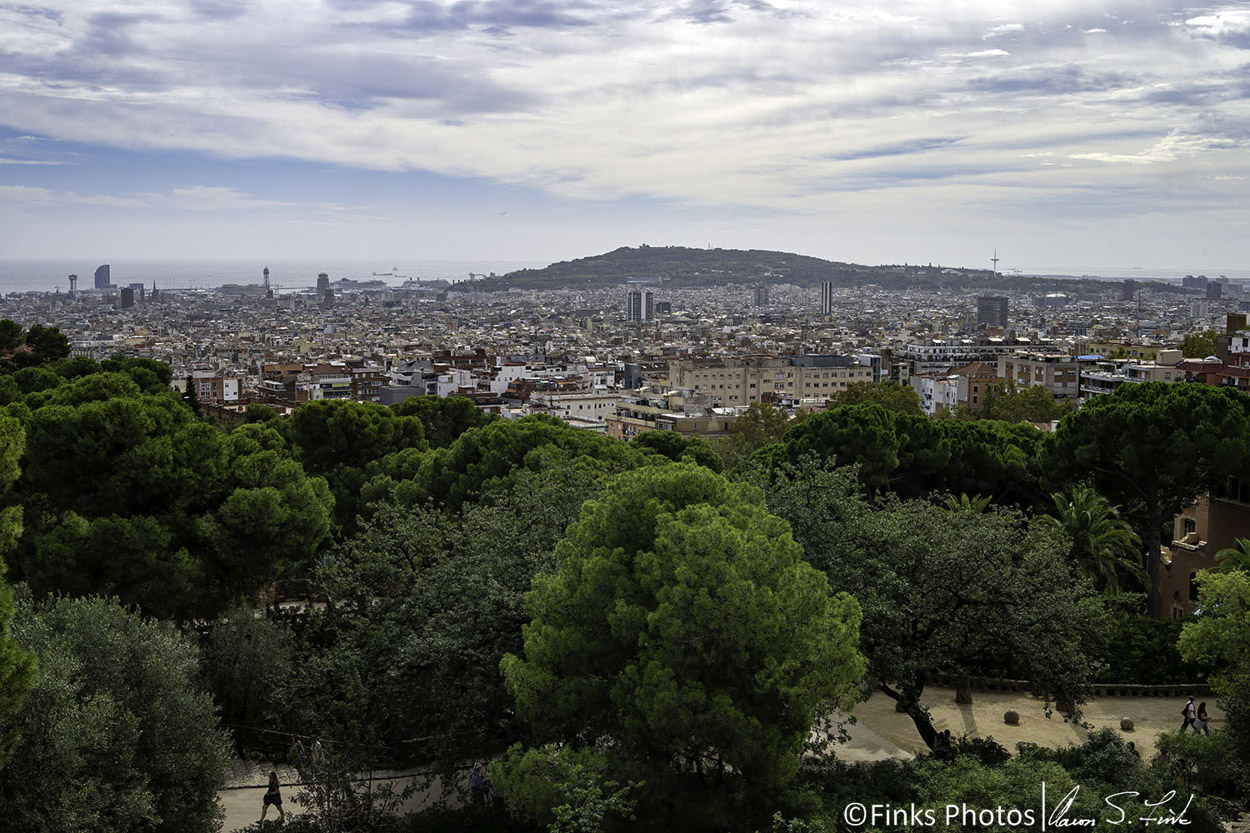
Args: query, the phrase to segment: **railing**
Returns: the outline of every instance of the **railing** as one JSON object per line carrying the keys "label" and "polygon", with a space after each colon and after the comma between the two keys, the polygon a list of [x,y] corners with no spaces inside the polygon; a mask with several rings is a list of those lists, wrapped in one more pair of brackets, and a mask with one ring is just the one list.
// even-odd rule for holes
{"label": "railing", "polygon": [[[1086,686],[1087,693],[1094,696],[1133,697],[1165,697],[1212,696],[1211,684],[1205,682],[1158,684],[1153,685],[1109,683],[1098,682]],[[974,676],[968,678],[970,688],[975,690],[1032,693],[1032,681]],[[962,682],[960,676],[940,674],[930,678],[933,685],[958,688]]]}

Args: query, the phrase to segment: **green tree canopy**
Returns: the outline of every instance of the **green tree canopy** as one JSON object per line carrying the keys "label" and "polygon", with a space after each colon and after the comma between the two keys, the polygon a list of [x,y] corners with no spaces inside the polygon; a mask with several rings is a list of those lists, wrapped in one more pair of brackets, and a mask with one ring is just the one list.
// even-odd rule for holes
{"label": "green tree canopy", "polygon": [[433,450],[423,458],[415,478],[393,484],[393,496],[410,506],[430,499],[454,509],[494,489],[506,487],[513,472],[520,468],[535,470],[565,465],[578,465],[606,472],[630,469],[638,463],[638,453],[613,438],[568,426],[556,418],[544,415],[533,415],[515,421],[496,420],[483,427],[466,430],[450,447]]}
{"label": "green tree canopy", "polygon": [[1140,588],[1145,589],[1148,581],[1142,562],[1140,538],[1120,515],[1118,507],[1112,505],[1088,484],[1078,483],[1052,495],[1052,514],[1041,519],[1060,530],[1071,543],[1070,559],[1086,576],[1097,583],[1108,595],[1116,595],[1120,589],[1121,576],[1127,576]]}
{"label": "green tree canopy", "polygon": [[891,490],[907,498],[940,492],[992,495],[1000,503],[1032,504],[1038,497],[1035,459],[1042,433],[1029,426],[1008,425],[990,421],[935,420],[886,410],[876,403],[868,402],[819,413],[788,431],[783,442],[758,451],[751,464],[773,469],[786,464],[795,464],[810,455],[840,466],[857,465],[860,481],[871,494]]}
{"label": "green tree canopy", "polygon": [[196,419],[172,390],[146,394],[126,372],[102,372],[75,378],[27,397],[41,397],[38,407],[28,413],[24,470],[12,497],[25,507],[25,531],[12,562],[15,574],[39,592],[111,593],[156,615],[180,617],[210,614],[240,595],[253,594],[286,564],[307,561],[327,535],[332,501],[324,480],[307,477],[276,432],[246,425],[230,435]]}
{"label": "green tree canopy", "polygon": [[1216,667],[1211,682],[1225,712],[1228,726],[1234,737],[1235,753],[1241,765],[1241,786],[1243,793],[1250,795],[1250,572],[1235,571],[1223,573],[1202,572],[1198,574],[1200,615],[1183,625],[1179,643],[1181,654],[1186,660],[1204,663]]}
{"label": "green tree canopy", "polygon": [[719,443],[726,469],[732,468],[761,448],[780,441],[792,422],[786,410],[764,402],[753,402],[731,424],[729,436]]}
{"label": "green tree canopy", "polygon": [[1160,615],[1161,526],[1186,503],[1231,475],[1244,475],[1250,456],[1250,397],[1231,389],[1192,384],[1148,383],[1121,386],[1116,392],[1095,398],[1080,410],[1064,418],[1046,448],[1045,467],[1050,481],[1059,484],[1092,475],[1097,490],[1126,508],[1135,519],[1138,532],[1145,544],[1149,585],[1148,607],[1152,615]]}
{"label": "green tree canopy", "polygon": [[1082,688],[1094,676],[1102,606],[1090,583],[1072,578],[1062,539],[1010,509],[973,507],[950,509],[920,500],[904,502],[891,498],[876,510],[860,496],[853,469],[826,469],[810,461],[778,471],[771,479],[757,471],[753,476],[766,486],[770,511],[789,521],[809,560],[827,574],[832,588],[854,595],[863,609],[862,644],[873,683],[911,717],[924,741],[932,748],[936,734],[920,696],[935,675],[988,675],[1032,680],[1034,693],[1072,705],[1080,701]]}
{"label": "green tree canopy", "polygon": [[1070,401],[1058,399],[1049,389],[1042,385],[1032,385],[1019,390],[1014,390],[993,396],[988,405],[986,416],[991,419],[1012,423],[1022,422],[1035,423],[1043,423],[1058,420],[1073,410],[1073,405]]}
{"label": "green tree canopy", "polygon": [[893,381],[880,382],[852,382],[843,390],[838,391],[830,399],[830,407],[839,407],[859,404],[863,402],[873,402],[890,411],[918,416],[923,415],[920,399],[915,390],[909,385],[903,385]]}
{"label": "green tree canopy", "polygon": [[529,620],[523,604],[534,574],[555,570],[554,549],[585,499],[599,491],[600,474],[582,467],[556,467],[539,472],[517,471],[513,489],[495,491],[455,512],[383,502],[356,533],[327,554],[319,574],[331,603],[325,614],[310,614],[313,630],[320,634],[295,660],[299,670],[284,687],[288,725],[301,732],[321,731],[333,737],[366,736],[391,748],[398,759],[432,767],[449,779],[462,773],[464,762],[497,756],[523,737],[498,668],[504,655],[521,651],[521,626]]}
{"label": "green tree canopy", "polygon": [[430,448],[443,448],[449,446],[468,429],[482,427],[497,417],[488,415],[468,398],[455,396],[420,396],[407,399],[392,408],[399,416],[416,416],[422,423],[425,430],[425,437]]}
{"label": "green tree canopy", "polygon": [[0,322],[0,372],[11,372],[22,368],[40,366],[68,357],[70,353],[70,345],[68,339],[58,329],[37,324],[25,331],[13,321],[5,319]]}
{"label": "green tree canopy", "polygon": [[1220,332],[1210,330],[1187,335],[1180,346],[1184,357],[1201,359],[1217,354],[1217,342]]}
{"label": "green tree canopy", "polygon": [[169,625],[147,620],[106,599],[60,599],[39,606],[20,598],[13,630],[19,643],[38,657],[37,682],[17,720],[22,737],[14,753],[22,764],[0,770],[0,812],[6,830],[15,833],[73,833],[86,830],[216,833],[222,821],[216,793],[228,773],[226,740],[218,729],[211,699],[195,687],[196,649]]}
{"label": "green tree canopy", "polygon": [[[588,502],[557,548],[559,572],[537,576],[526,604],[533,618],[524,629],[524,656],[507,656],[501,667],[520,714],[535,726],[541,737],[595,746],[625,772],[645,772],[640,814],[671,812],[686,829],[723,827],[732,806],[729,783],[748,797],[775,794],[795,772],[814,723],[831,709],[850,706],[864,665],[857,651],[859,609],[849,596],[829,594],[827,581],[804,561],[786,523],[766,512],[759,490],[729,483],[706,469],[689,463],[641,469],[618,476],[599,498]],[[683,782],[680,800],[671,789]]]}
{"label": "green tree canopy", "polygon": [[[12,591],[5,581],[6,566],[3,556],[14,547],[21,533],[21,509],[16,505],[0,510],[0,769],[4,766],[18,739],[17,715],[34,680],[33,658],[16,644],[9,629],[14,613]],[[0,493],[6,492],[19,475],[19,462],[24,446],[24,432],[18,420],[7,416],[0,416]]]}
{"label": "green tree canopy", "polygon": [[674,431],[642,431],[630,442],[631,446],[646,452],[660,455],[676,462],[688,457],[696,463],[719,473],[723,467],[723,461],[712,446],[705,440],[696,436],[686,437]]}

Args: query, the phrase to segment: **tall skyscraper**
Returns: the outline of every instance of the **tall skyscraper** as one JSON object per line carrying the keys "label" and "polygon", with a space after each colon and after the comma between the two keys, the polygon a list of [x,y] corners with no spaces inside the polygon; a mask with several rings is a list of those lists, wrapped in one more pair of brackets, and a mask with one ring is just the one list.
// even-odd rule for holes
{"label": "tall skyscraper", "polygon": [[655,304],[654,295],[649,289],[633,289],[627,293],[627,322],[643,322],[655,320]]}
{"label": "tall skyscraper", "polygon": [[1122,297],[1122,301],[1132,301],[1135,299],[1136,281],[1132,279],[1127,279],[1123,282]]}
{"label": "tall skyscraper", "polygon": [[134,290],[128,286],[121,289],[120,298],[120,307],[123,309],[133,308],[135,304],[135,297]]}
{"label": "tall skyscraper", "polygon": [[824,281],[821,285],[821,315],[832,315],[834,304],[833,281]]}
{"label": "tall skyscraper", "polygon": [[977,306],[977,325],[991,327],[1006,328],[1008,320],[1008,298],[1001,296],[979,296]]}
{"label": "tall skyscraper", "polygon": [[769,306],[769,286],[765,284],[755,287],[754,292],[754,306],[761,308]]}
{"label": "tall skyscraper", "polygon": [[107,289],[111,288],[111,282],[110,265],[105,264],[100,266],[95,270],[94,277],[94,288],[99,289]]}

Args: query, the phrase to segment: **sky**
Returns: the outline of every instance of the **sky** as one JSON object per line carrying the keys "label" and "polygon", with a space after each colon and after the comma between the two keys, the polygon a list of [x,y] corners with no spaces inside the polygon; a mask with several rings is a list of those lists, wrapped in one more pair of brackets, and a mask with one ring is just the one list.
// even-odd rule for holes
{"label": "sky", "polygon": [[986,267],[997,249],[1001,268],[1173,268],[1184,271],[1250,268],[1250,1],[1198,6],[1164,2],[933,0],[688,0],[681,2],[582,0],[0,0],[0,258],[259,258],[564,260],[637,244],[777,249],[861,263],[931,263]]}

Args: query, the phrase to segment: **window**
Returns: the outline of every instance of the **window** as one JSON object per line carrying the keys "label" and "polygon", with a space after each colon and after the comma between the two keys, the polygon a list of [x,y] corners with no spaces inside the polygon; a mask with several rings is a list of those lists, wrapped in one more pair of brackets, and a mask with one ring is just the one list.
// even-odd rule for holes
{"label": "window", "polygon": [[1183,522],[1184,535],[1196,532],[1196,521],[1192,518],[1185,518]]}

